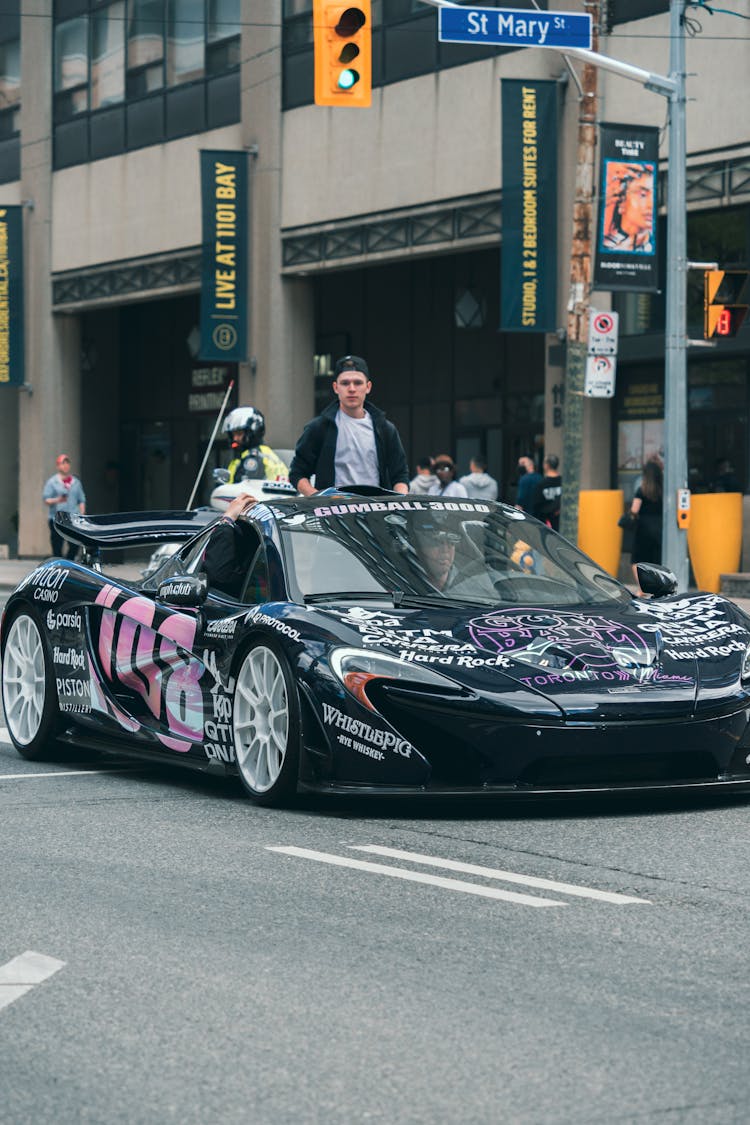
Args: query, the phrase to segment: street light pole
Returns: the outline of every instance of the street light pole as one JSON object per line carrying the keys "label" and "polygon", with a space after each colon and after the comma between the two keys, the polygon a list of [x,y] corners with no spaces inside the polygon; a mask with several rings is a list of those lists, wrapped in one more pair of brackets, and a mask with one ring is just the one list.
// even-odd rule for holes
{"label": "street light pole", "polygon": [[670,78],[673,84],[669,106],[669,163],[667,173],[667,256],[665,346],[664,432],[665,456],[663,513],[662,560],[676,575],[679,589],[687,589],[689,578],[686,532],[677,525],[677,490],[688,486],[687,445],[687,342],[686,277],[687,273],[686,154],[685,36],[683,22],[685,0],[670,0]]}

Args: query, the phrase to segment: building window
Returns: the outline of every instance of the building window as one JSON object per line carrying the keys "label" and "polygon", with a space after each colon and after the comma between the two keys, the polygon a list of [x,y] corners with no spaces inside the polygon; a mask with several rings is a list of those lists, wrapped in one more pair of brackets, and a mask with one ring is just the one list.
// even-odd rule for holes
{"label": "building window", "polygon": [[209,74],[220,73],[240,64],[240,0],[208,0],[208,18],[206,42],[206,69]]}
{"label": "building window", "polygon": [[92,32],[90,102],[92,110],[122,102],[125,94],[125,5],[124,0],[120,0],[94,13],[92,17]]}
{"label": "building window", "polygon": [[88,110],[88,16],[84,15],[59,23],[55,29],[55,49],[54,72],[55,117],[57,121],[66,120]]}
{"label": "building window", "polygon": [[[241,0],[66,0],[55,0],[59,16],[54,27],[54,168],[60,168],[134,149],[240,120],[240,64]],[[2,62],[2,24],[0,16],[0,66]],[[0,103],[0,141],[3,125]]]}
{"label": "building window", "polygon": [[167,86],[173,86],[194,81],[204,76],[204,51],[205,25],[203,0],[167,0],[168,6],[167,37]]}
{"label": "building window", "polygon": [[128,42],[127,47],[127,98],[139,97],[161,89],[164,85],[164,0],[131,0],[129,7]]}
{"label": "building window", "polygon": [[0,139],[18,133],[21,98],[20,73],[20,41],[17,39],[9,42],[0,42]]}

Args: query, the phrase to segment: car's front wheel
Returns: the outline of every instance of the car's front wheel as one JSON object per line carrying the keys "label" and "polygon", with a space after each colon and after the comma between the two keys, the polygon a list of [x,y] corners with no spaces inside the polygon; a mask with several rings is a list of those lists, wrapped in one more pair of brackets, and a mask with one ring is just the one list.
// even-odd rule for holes
{"label": "car's front wheel", "polygon": [[277,804],[288,798],[296,789],[299,767],[300,727],[300,710],[297,692],[288,662],[281,651],[269,641],[261,641],[250,648],[238,668],[234,693],[233,726],[235,756],[239,774],[245,787],[256,802],[265,805]]}
{"label": "car's front wheel", "polygon": [[59,730],[60,716],[49,647],[36,617],[22,609],[8,624],[3,650],[2,669],[2,696],[7,728],[14,746],[22,756],[30,760],[42,757]]}

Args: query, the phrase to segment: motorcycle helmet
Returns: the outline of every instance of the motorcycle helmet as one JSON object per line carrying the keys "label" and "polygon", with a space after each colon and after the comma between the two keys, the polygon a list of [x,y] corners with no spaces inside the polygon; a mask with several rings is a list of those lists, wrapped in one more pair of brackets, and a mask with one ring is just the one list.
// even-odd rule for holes
{"label": "motorcycle helmet", "polygon": [[[253,448],[261,443],[265,434],[265,420],[263,414],[251,405],[232,409],[225,419],[222,428],[222,432],[228,435],[232,450],[239,450],[245,448]],[[242,431],[242,437],[238,442],[234,437],[235,431]]]}

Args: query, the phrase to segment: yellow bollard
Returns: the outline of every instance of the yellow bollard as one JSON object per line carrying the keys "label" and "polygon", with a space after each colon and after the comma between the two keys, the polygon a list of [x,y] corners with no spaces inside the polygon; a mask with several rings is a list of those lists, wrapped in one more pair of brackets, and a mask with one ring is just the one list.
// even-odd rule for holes
{"label": "yellow bollard", "polygon": [[587,490],[579,492],[578,547],[615,578],[618,574],[622,545],[623,532],[617,523],[624,511],[624,490]]}
{"label": "yellow bollard", "polygon": [[739,570],[742,545],[742,519],[743,497],[741,493],[692,494],[690,524],[687,533],[690,558],[698,589],[718,593],[720,589],[720,574],[725,573],[734,573]]}

